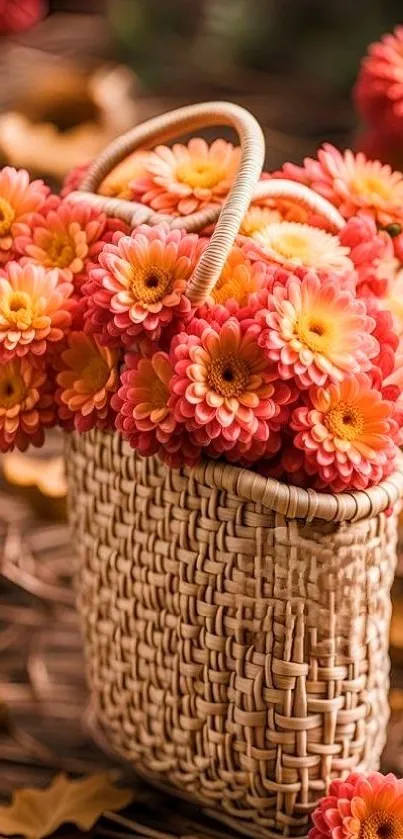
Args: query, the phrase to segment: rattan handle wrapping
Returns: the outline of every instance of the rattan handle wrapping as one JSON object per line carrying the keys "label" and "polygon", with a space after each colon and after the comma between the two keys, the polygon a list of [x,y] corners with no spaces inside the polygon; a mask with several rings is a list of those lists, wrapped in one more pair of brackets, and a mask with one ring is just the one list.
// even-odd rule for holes
{"label": "rattan handle wrapping", "polygon": [[233,186],[223,209],[224,216],[218,226],[217,235],[211,245],[211,253],[199,267],[195,282],[194,294],[205,277],[206,268],[217,263],[217,247],[220,251],[220,263],[223,263],[235,237],[261,173],[264,161],[265,145],[262,131],[254,117],[246,110],[234,104],[223,102],[214,102],[184,107],[152,119],[136,127],[117,139],[95,160],[83,181],[80,189],[67,197],[71,201],[85,200],[94,206],[134,226],[143,223],[154,224],[168,221],[172,227],[180,227],[188,231],[199,230],[216,221],[219,214],[219,208],[210,207],[186,217],[176,218],[158,213],[142,204],[120,199],[112,199],[95,193],[108,173],[129,154],[139,148],[148,148],[200,128],[215,125],[227,125],[232,127],[239,136],[241,148],[241,163]]}
{"label": "rattan handle wrapping", "polygon": [[[136,127],[117,139],[94,161],[79,190],[68,195],[70,201],[85,200],[108,214],[117,217],[134,226],[143,223],[153,224],[168,221],[171,227],[179,227],[188,231],[199,230],[217,221],[212,237],[189,283],[187,295],[194,305],[201,305],[212,291],[220,275],[250,202],[269,197],[288,198],[309,207],[326,219],[337,232],[345,222],[336,209],[325,199],[304,185],[282,179],[268,180],[258,183],[263,166],[265,149],[263,134],[256,120],[248,111],[234,104],[223,102],[214,102],[184,107],[152,119]],[[188,216],[178,218],[160,214],[139,203],[98,195],[96,191],[107,174],[129,154],[141,147],[146,148],[199,128],[219,124],[232,126],[239,136],[242,154],[240,166],[234,183],[222,208],[213,206]]]}

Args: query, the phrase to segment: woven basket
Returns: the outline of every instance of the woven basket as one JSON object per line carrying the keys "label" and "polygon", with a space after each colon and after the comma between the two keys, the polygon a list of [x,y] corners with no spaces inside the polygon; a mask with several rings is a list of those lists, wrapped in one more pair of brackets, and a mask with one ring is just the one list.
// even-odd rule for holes
{"label": "woven basket", "polygon": [[[403,476],[400,471],[371,491],[331,495],[289,487],[229,464],[205,462],[193,470],[171,470],[154,458],[140,459],[118,435],[95,430],[85,435],[71,434],[66,445],[72,529],[80,561],[79,605],[84,627],[88,672],[96,715],[109,745],[152,781],[199,802],[236,829],[257,837],[302,836],[307,833],[311,809],[333,778],[357,769],[376,769],[383,746],[388,716],[388,646],[391,586],[396,560],[396,513],[385,515],[403,493]],[[210,122],[233,124],[239,131],[243,155],[236,183],[220,215],[212,237],[190,283],[188,293],[194,303],[202,301],[215,284],[252,195],[284,194],[313,207],[337,230],[344,223],[334,207],[297,183],[265,181],[256,189],[264,152],[260,130],[251,116],[235,106],[210,104],[182,110],[137,128],[116,143],[95,164],[73,200],[85,197],[131,223],[160,221],[147,207],[92,195],[108,170],[134,148]],[[216,221],[219,211],[211,209],[185,219],[188,230]],[[183,226],[184,219],[169,219],[170,224]]]}

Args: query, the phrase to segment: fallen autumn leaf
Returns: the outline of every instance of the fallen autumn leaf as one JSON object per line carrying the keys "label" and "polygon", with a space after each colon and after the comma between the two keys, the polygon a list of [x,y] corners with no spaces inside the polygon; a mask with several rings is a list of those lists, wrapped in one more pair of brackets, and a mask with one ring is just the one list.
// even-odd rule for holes
{"label": "fallen autumn leaf", "polygon": [[78,780],[70,779],[62,773],[57,775],[46,789],[23,789],[15,791],[11,805],[0,807],[0,833],[2,837],[21,836],[25,839],[41,839],[51,834],[65,823],[71,823],[88,832],[105,811],[116,811],[124,808],[133,800],[134,794],[132,790],[119,788],[115,786],[107,774],[98,774]]}

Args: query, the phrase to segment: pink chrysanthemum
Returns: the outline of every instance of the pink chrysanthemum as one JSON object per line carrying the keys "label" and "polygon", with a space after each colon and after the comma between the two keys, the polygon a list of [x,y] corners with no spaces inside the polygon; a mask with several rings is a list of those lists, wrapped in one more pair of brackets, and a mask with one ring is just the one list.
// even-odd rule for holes
{"label": "pink chrysanthemum", "polygon": [[157,211],[180,215],[188,215],[210,204],[221,204],[229,192],[239,167],[241,153],[239,148],[222,139],[215,140],[210,147],[203,138],[192,138],[187,145],[175,144],[170,148],[166,146],[159,146],[152,152],[145,164],[146,176],[132,180],[133,197]]}
{"label": "pink chrysanthemum", "polygon": [[89,336],[81,332],[72,332],[68,338],[68,346],[61,355],[57,377],[58,390],[56,394],[61,422],[68,427],[74,426],[79,432],[85,432],[94,427],[104,429],[113,427],[115,415],[111,405],[111,399],[118,386],[118,365],[119,357],[116,351],[101,346],[95,336]]}
{"label": "pink chrysanthemum", "polygon": [[337,779],[331,783],[328,795],[322,798],[312,815],[313,826],[309,834],[309,839],[382,839],[400,839],[403,835],[403,780],[398,780],[392,773],[384,776],[380,773],[374,772],[367,775],[352,773],[344,781]]}
{"label": "pink chrysanthemum", "polygon": [[372,332],[373,337],[377,340],[379,349],[378,354],[372,358],[372,364],[371,377],[373,381],[378,383],[381,389],[385,381],[395,368],[396,360],[396,356],[399,346],[399,339],[391,312],[380,307],[380,303],[375,299],[367,298],[366,304],[368,313],[375,323],[375,326]]}
{"label": "pink chrysanthemum", "polygon": [[385,34],[379,42],[374,43],[369,46],[368,55],[363,59],[354,91],[354,98],[359,113],[367,123],[376,127],[381,126],[387,134],[401,137],[403,133],[403,26],[397,26],[393,34]]}
{"label": "pink chrysanthemum", "polygon": [[356,299],[351,292],[339,289],[332,279],[322,280],[313,272],[307,271],[302,279],[291,274],[285,286],[274,284],[272,293],[267,295],[265,307],[258,313],[257,319],[263,327],[258,339],[269,361],[277,365],[280,376],[284,379],[295,378],[300,388],[306,388],[313,384],[323,385],[328,381],[342,380],[347,373],[369,370],[372,359],[380,349],[378,343],[371,334],[375,326],[374,320],[368,317],[365,303]]}
{"label": "pink chrysanthemum", "polygon": [[293,395],[290,387],[277,379],[277,374],[268,368],[268,363],[251,330],[243,331],[236,317],[232,317],[219,330],[206,323],[195,320],[190,323],[187,332],[177,336],[172,343],[171,362],[174,368],[174,376],[172,380],[170,406],[177,421],[185,424],[194,441],[204,447],[209,445],[209,453],[224,454],[228,457],[236,449],[237,455],[251,462],[277,449],[279,428],[288,418],[287,404],[291,401]]}
{"label": "pink chrysanthemum", "polygon": [[358,216],[352,217],[340,232],[339,237],[341,244],[349,248],[349,255],[357,271],[357,279],[358,295],[363,296],[372,295],[381,296],[385,294],[388,284],[387,279],[382,269],[382,264],[388,262],[393,259],[393,246],[390,238],[384,231],[378,231],[373,217],[367,212],[363,212]]}
{"label": "pink chrysanthemum", "polygon": [[328,488],[335,492],[354,489],[361,490],[378,483],[393,471],[396,451],[394,441],[398,429],[393,418],[393,403],[384,399],[379,391],[373,388],[370,378],[364,373],[348,377],[342,381],[330,384],[325,388],[310,388],[306,406],[296,408],[292,414],[291,427],[296,433],[294,442],[296,447],[304,452],[304,466],[309,475],[316,476],[315,484],[320,488]]}
{"label": "pink chrysanthemum", "polygon": [[26,358],[17,358],[0,365],[0,451],[4,452],[16,447],[23,451],[31,444],[35,446],[42,446],[44,441],[44,429],[55,424],[56,418],[52,397],[49,391],[49,382],[46,368],[33,364]]}
{"label": "pink chrysanthemum", "polygon": [[149,359],[134,353],[127,353],[125,357],[125,368],[121,378],[121,386],[113,398],[112,404],[117,413],[116,420],[116,428],[121,431],[141,456],[159,455],[162,460],[172,467],[178,467],[184,464],[191,466],[197,462],[200,456],[200,447],[194,445],[183,426],[177,423],[168,404],[173,371],[167,353],[157,352]]}
{"label": "pink chrysanthemum", "polygon": [[26,235],[18,238],[16,244],[23,264],[32,263],[41,265],[48,269],[57,269],[60,278],[70,282],[74,280],[76,287],[80,287],[87,265],[95,260],[102,246],[107,221],[106,216],[84,203],[71,204],[60,200],[58,206],[49,210],[46,215],[38,214],[32,219],[30,232]]}
{"label": "pink chrysanthemum", "polygon": [[302,167],[288,162],[276,176],[285,177],[306,184],[333,203],[347,219],[363,210],[370,212],[380,227],[386,228],[390,225],[401,224],[403,217],[403,174],[397,171],[393,171],[389,165],[384,165],[377,161],[369,161],[362,152],[355,154],[350,150],[341,152],[327,142],[318,152],[317,159],[306,158]]}
{"label": "pink chrysanthemum", "polygon": [[403,268],[399,268],[394,274],[393,278],[390,280],[384,300],[382,301],[385,306],[391,313],[393,317],[396,332],[399,336],[403,336]]}
{"label": "pink chrysanthemum", "polygon": [[27,30],[32,27],[45,16],[47,9],[47,4],[42,0],[0,0],[0,35],[22,32]]}
{"label": "pink chrysanthemum", "polygon": [[92,162],[87,162],[73,168],[66,176],[63,182],[61,192],[60,190],[60,196],[63,200],[72,192],[80,189],[81,184],[89,170]]}
{"label": "pink chrysanthemum", "polygon": [[49,190],[41,180],[30,182],[28,173],[24,170],[17,170],[11,167],[5,167],[0,172],[0,266],[15,257],[15,241],[17,237],[29,234],[29,227],[33,214],[39,211],[45,203]]}
{"label": "pink chrysanthemum", "polygon": [[165,224],[153,228],[142,225],[129,236],[123,236],[114,244],[106,244],[99,256],[99,267],[92,270],[83,291],[88,296],[88,328],[102,333],[102,339],[106,344],[131,346],[136,338],[147,336],[157,341],[162,329],[178,318],[179,323],[189,314],[191,306],[185,295],[187,283],[204,245],[196,234],[187,234],[178,230],[170,230]]}
{"label": "pink chrysanthemum", "polygon": [[307,474],[304,468],[304,454],[300,450],[296,449],[288,431],[281,435],[280,447],[274,457],[258,462],[255,467],[257,472],[265,477],[269,477],[286,483],[290,486],[297,486],[307,488],[312,484],[312,479]]}
{"label": "pink chrysanthemum", "polygon": [[4,360],[14,355],[23,356],[29,352],[38,355],[43,355],[49,345],[61,341],[71,325],[75,304],[72,298],[73,286],[67,282],[60,282],[56,271],[47,271],[40,266],[28,264],[23,266],[15,262],[9,262],[4,271],[0,271],[0,358]]}
{"label": "pink chrysanthemum", "polygon": [[245,246],[245,253],[252,258],[264,260],[270,263],[292,270],[299,267],[310,268],[320,272],[333,272],[341,274],[345,274],[352,271],[354,267],[349,255],[349,248],[341,245],[340,240],[337,236],[312,226],[295,222],[283,221],[271,224],[251,235],[253,240]]}

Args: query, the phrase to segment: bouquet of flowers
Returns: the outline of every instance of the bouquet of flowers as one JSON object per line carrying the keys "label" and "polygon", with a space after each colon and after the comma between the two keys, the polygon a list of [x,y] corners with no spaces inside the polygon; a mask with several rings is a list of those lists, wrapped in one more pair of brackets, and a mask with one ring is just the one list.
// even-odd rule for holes
{"label": "bouquet of flowers", "polygon": [[[196,464],[201,457],[220,458],[297,485],[336,492],[369,488],[394,470],[397,447],[402,442],[403,326],[403,174],[360,153],[341,152],[326,143],[314,159],[306,159],[301,167],[286,162],[280,172],[262,174],[263,184],[279,177],[307,186],[332,204],[340,221],[337,231],[326,216],[291,199],[262,197],[252,203],[217,284],[203,306],[192,306],[185,292],[211,234],[211,227],[196,234],[162,223],[131,228],[84,202],[69,198],[84,176],[86,166],[72,172],[58,197],[40,181],[30,182],[27,172],[7,167],[0,173],[0,451],[43,444],[44,430],[53,425],[83,433],[95,428],[118,430],[141,456],[157,455],[171,467]],[[100,186],[101,195],[130,198],[164,215],[180,218],[207,207],[224,204],[240,162],[240,149],[221,138],[210,144],[197,136],[187,143],[136,151],[113,170]]]}

